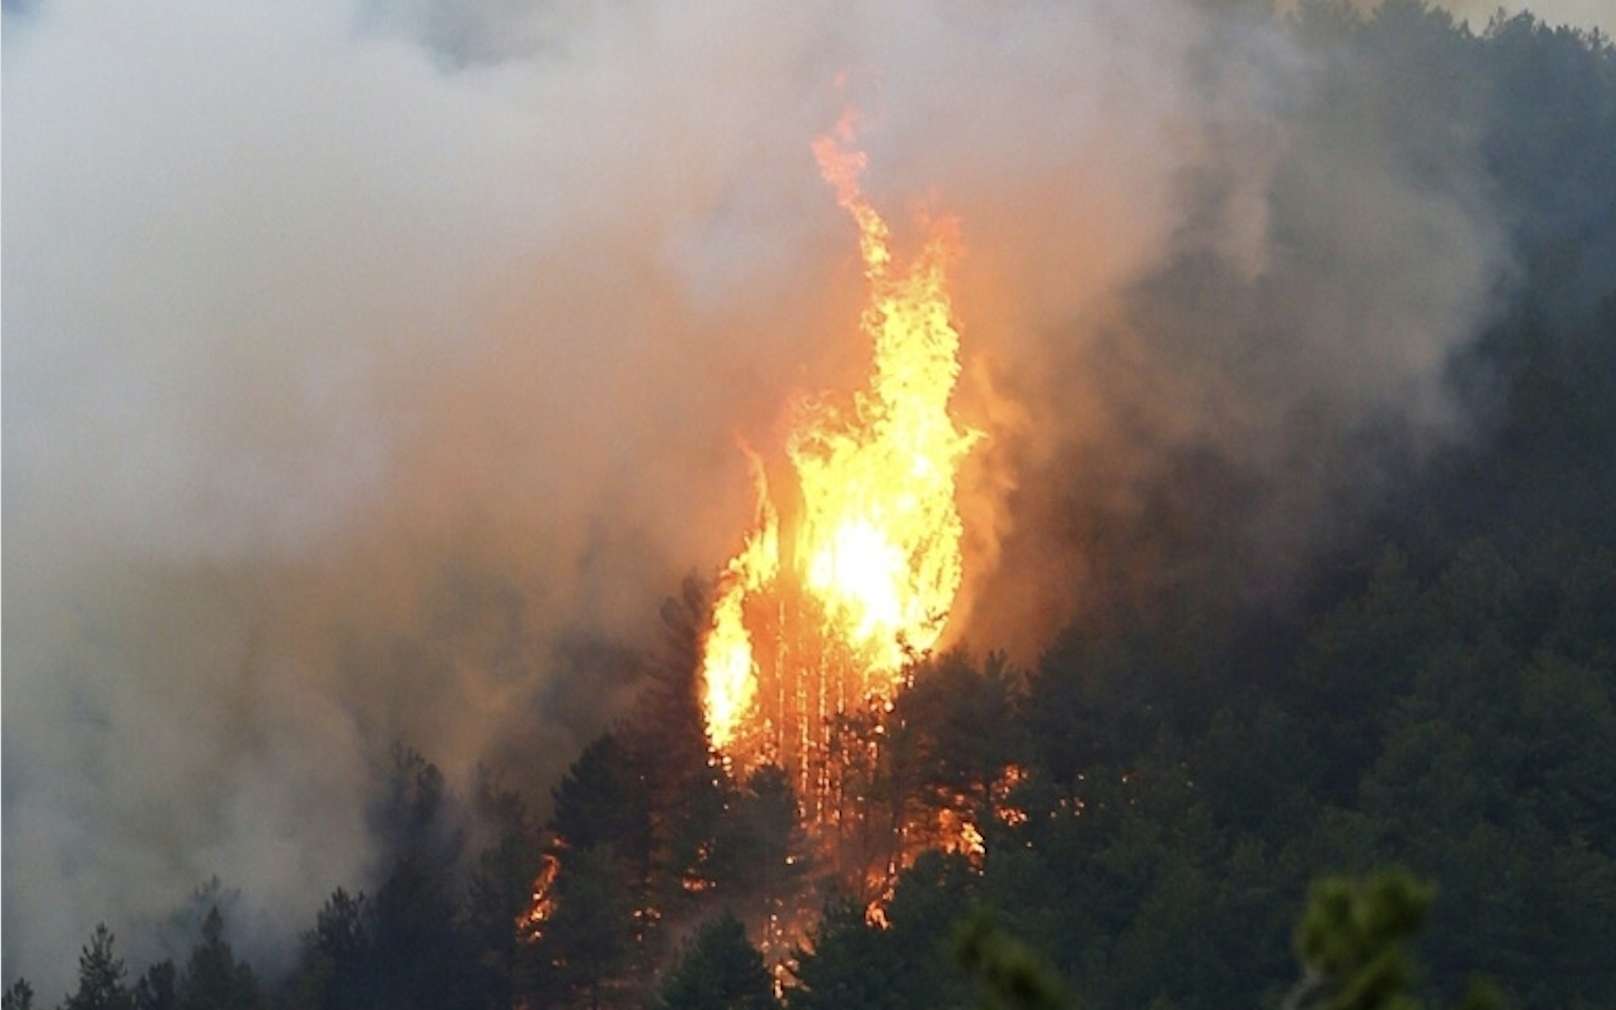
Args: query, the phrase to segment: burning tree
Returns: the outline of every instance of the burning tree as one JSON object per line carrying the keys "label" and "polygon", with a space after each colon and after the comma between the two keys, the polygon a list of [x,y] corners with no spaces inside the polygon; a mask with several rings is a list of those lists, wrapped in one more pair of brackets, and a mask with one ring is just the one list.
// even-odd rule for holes
{"label": "burning tree", "polygon": [[961,349],[948,291],[948,268],[960,249],[953,221],[929,220],[921,248],[904,268],[894,260],[888,225],[859,188],[867,158],[853,147],[852,117],[813,144],[821,172],[856,225],[868,297],[858,328],[871,341],[873,368],[866,386],[842,401],[830,396],[800,399],[779,459],[747,449],[756,493],[754,520],[708,594],[692,582],[662,610],[670,638],[652,685],[629,721],[587,749],[557,790],[552,843],[526,919],[536,997],[571,1005],[624,1004],[651,997],[655,973],[668,964],[678,938],[720,908],[749,931],[778,992],[799,966],[824,894],[843,894],[857,923],[884,931],[903,918],[900,874],[911,865],[958,880],[982,874],[991,839],[1027,820],[1013,798],[1023,775],[1012,722],[1017,686],[999,657],[980,668],[961,653],[937,653],[964,577],[957,481],[961,463],[980,436],[950,414]]}
{"label": "burning tree", "polygon": [[[841,403],[828,397],[800,399],[780,463],[748,451],[758,498],[754,523],[721,573],[710,601],[693,584],[664,608],[670,655],[628,726],[589,747],[557,790],[553,841],[524,924],[537,950],[538,972],[574,1000],[593,1005],[610,988],[645,979],[683,923],[716,902],[743,917],[777,973],[811,916],[801,898],[817,854],[868,903],[888,891],[893,873],[912,853],[904,840],[936,841],[939,827],[957,843],[984,814],[956,815],[972,802],[915,805],[930,736],[907,730],[893,698],[941,639],[962,580],[962,521],[955,502],[956,470],[979,434],[958,425],[948,409],[959,371],[959,336],[952,319],[946,271],[960,249],[953,221],[929,221],[926,240],[906,270],[894,264],[887,224],[859,189],[866,156],[851,148],[854,121],[850,115],[813,145],[821,172],[857,225],[869,300],[859,327],[872,342],[874,367],[867,387]],[[598,936],[580,902],[603,907],[608,896],[588,891],[591,878],[619,880],[626,929]]]}
{"label": "burning tree", "polygon": [[739,769],[773,761],[789,772],[810,820],[820,822],[837,815],[838,772],[832,760],[834,719],[889,699],[912,660],[939,643],[961,583],[963,524],[954,498],[958,465],[979,435],[957,423],[948,410],[959,371],[959,336],[951,315],[947,268],[959,251],[956,226],[948,219],[929,222],[927,239],[906,271],[894,264],[888,225],[859,188],[867,157],[853,148],[852,115],[813,145],[821,172],[858,227],[861,257],[871,294],[859,326],[872,343],[874,364],[868,386],[845,403],[805,398],[796,405],[796,421],[784,447],[792,480],[788,493],[775,493],[761,459],[752,457],[758,500],[755,524],[722,572],[704,643],[701,667],[707,722],[714,746]]}

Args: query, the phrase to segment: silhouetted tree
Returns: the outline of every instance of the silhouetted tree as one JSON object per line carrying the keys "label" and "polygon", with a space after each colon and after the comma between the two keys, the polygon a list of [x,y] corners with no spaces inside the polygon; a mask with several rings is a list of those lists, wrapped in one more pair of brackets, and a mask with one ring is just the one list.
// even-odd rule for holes
{"label": "silhouetted tree", "polygon": [[519,794],[499,788],[488,773],[480,768],[475,802],[479,817],[493,832],[493,839],[480,853],[469,880],[465,914],[467,935],[475,971],[469,996],[473,1005],[491,1008],[509,1008],[514,998],[519,950],[516,922],[532,902],[532,888],[544,854]]}
{"label": "silhouetted tree", "polygon": [[23,978],[19,977],[0,994],[0,1010],[32,1010],[34,994],[32,986]]}
{"label": "silhouetted tree", "polygon": [[983,833],[994,830],[994,788],[1006,769],[1021,753],[1012,680],[1001,656],[990,656],[985,667],[977,668],[963,652],[953,652],[921,665],[914,674],[914,687],[901,695],[893,717],[920,735],[923,800],[931,809],[951,811]]}
{"label": "silhouetted tree", "polygon": [[466,983],[470,970],[466,939],[461,927],[462,856],[466,823],[438,768],[411,748],[395,746],[379,800],[369,814],[385,854],[379,885],[365,903],[364,936],[369,948],[362,992],[377,1003],[390,1008],[429,1008],[440,1010],[464,1005],[473,995]]}
{"label": "silhouetted tree", "polygon": [[808,853],[801,812],[788,774],[779,766],[767,764],[756,769],[732,800],[715,843],[714,871],[721,897],[748,909],[748,916],[763,924],[780,915],[799,893],[808,867]]}
{"label": "silhouetted tree", "polygon": [[701,892],[690,884],[711,885],[713,872],[709,865],[721,819],[735,787],[710,747],[699,685],[699,629],[706,602],[699,584],[687,579],[681,597],[665,601],[662,614],[667,635],[666,658],[652,667],[653,680],[632,720],[633,733],[629,743],[648,789],[652,846],[651,896],[664,917],[676,918],[689,910]]}
{"label": "silhouetted tree", "polygon": [[133,992],[134,1010],[176,1010],[181,1006],[178,985],[178,971],[172,960],[166,959],[149,966],[136,982]]}
{"label": "silhouetted tree", "polygon": [[208,913],[203,923],[201,940],[192,951],[178,989],[180,1010],[255,1010],[260,1003],[256,977],[249,965],[235,957],[232,947],[225,939],[223,917],[215,906]]}
{"label": "silhouetted tree", "polygon": [[104,923],[97,926],[88,944],[82,949],[79,961],[79,976],[77,989],[67,997],[62,1010],[132,1010],[133,1002],[125,982],[126,972],[124,961],[114,953],[114,935]]}
{"label": "silhouetted tree", "polygon": [[807,944],[797,950],[790,970],[793,982],[785,991],[785,1005],[792,1010],[896,1010],[903,1005],[903,995],[890,984],[894,963],[882,933],[866,924],[864,906],[847,894],[834,894],[827,899],[818,923],[810,932]]}
{"label": "silhouetted tree", "polygon": [[778,1005],[774,996],[772,982],[757,949],[748,941],[744,927],[738,919],[727,912],[701,928],[694,941],[684,952],[662,987],[659,1006],[666,1010],[770,1010]]}
{"label": "silhouetted tree", "polygon": [[636,868],[648,872],[651,845],[649,797],[645,771],[616,733],[607,733],[590,742],[553,791],[553,812],[549,826],[566,846],[584,849],[606,844],[616,845],[620,857]]}
{"label": "silhouetted tree", "polygon": [[632,900],[621,871],[621,862],[608,844],[589,849],[568,852],[561,872],[556,881],[555,908],[539,942],[529,947],[531,989],[541,1004],[598,1009],[617,1000],[608,996],[634,987],[635,937]]}
{"label": "silhouetted tree", "polygon": [[339,886],[318,912],[315,928],[303,935],[298,967],[290,986],[292,1003],[313,1010],[363,1010],[380,1005],[379,969],[370,935],[368,906],[363,894],[351,895]]}

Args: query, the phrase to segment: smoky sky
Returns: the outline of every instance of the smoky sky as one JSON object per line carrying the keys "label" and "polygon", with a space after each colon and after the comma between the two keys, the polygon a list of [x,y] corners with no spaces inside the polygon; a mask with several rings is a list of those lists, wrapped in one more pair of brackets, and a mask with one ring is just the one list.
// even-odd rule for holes
{"label": "smoky sky", "polygon": [[461,781],[479,761],[506,769],[536,795],[633,695],[637,654],[657,647],[657,603],[730,552],[752,509],[741,441],[777,446],[793,393],[856,387],[868,358],[855,328],[861,292],[854,235],[816,173],[808,144],[850,104],[859,108],[872,197],[892,218],[901,251],[926,213],[958,216],[965,241],[955,298],[966,354],[958,405],[987,438],[967,467],[970,574],[957,628],[973,642],[1029,650],[1097,591],[1096,538],[1108,531],[1163,582],[1173,578],[1172,516],[1188,507],[1227,510],[1230,557],[1257,584],[1278,586],[1338,513],[1400,460],[1467,436],[1470,421],[1443,386],[1444,366],[1475,337],[1512,265],[1467,138],[1419,147],[1433,123],[1385,136],[1330,103],[1329,67],[1268,21],[1169,0],[983,5],[955,2],[799,5],[485,2],[67,3],[7,5],[4,40],[4,959],[54,999],[96,920],[129,935],[134,961],[158,953],[148,929],[215,873],[233,888],[263,950],[285,943],[335,885],[362,885],[375,865],[365,798],[393,741],[408,741]]}

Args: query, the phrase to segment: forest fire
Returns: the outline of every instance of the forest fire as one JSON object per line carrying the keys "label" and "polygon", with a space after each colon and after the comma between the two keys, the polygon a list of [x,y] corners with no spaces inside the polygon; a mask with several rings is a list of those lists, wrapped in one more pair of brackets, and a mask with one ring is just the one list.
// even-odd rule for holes
{"label": "forest fire", "polygon": [[[755,514],[738,550],[721,569],[699,647],[700,720],[705,727],[704,765],[692,775],[669,774],[666,748],[643,750],[618,784],[681,781],[681,788],[704,790],[725,816],[776,825],[770,840],[741,841],[719,829],[681,835],[691,810],[648,816],[641,850],[621,838],[647,903],[635,914],[635,944],[647,941],[666,909],[720,896],[751,901],[744,911],[779,985],[810,924],[814,905],[797,899],[810,862],[831,870],[868,903],[868,921],[880,923],[898,873],[931,841],[981,867],[986,843],[968,797],[954,797],[944,811],[928,813],[876,801],[888,729],[904,721],[898,691],[941,640],[963,578],[963,523],[955,501],[957,470],[980,434],[956,422],[949,407],[960,369],[947,270],[961,249],[953,220],[927,220],[920,248],[904,269],[895,264],[888,224],[859,188],[867,156],[852,147],[855,119],[851,113],[812,145],[821,174],[855,223],[868,295],[858,328],[871,342],[872,373],[865,388],[844,399],[805,396],[793,405],[793,423],[775,462],[745,446],[756,498]],[[560,851],[576,840],[562,827],[542,866],[520,926],[528,940],[539,941],[564,903],[557,887]],[[772,847],[775,865],[761,881],[720,880],[712,868],[742,851]],[[647,718],[658,733],[678,728],[679,720],[662,709]],[[792,848],[797,827],[808,829],[815,854]]]}
{"label": "forest fire", "polygon": [[1616,132],[1616,0],[1543,0],[1539,16],[1460,1],[722,4],[28,2],[0,3],[5,62],[4,369],[8,583],[0,757],[0,1010],[1037,1010],[1241,1007],[1614,1006],[1616,1002]]}
{"label": "forest fire", "polygon": [[888,224],[859,188],[867,156],[853,147],[854,117],[850,114],[812,146],[822,174],[858,227],[860,252],[870,295],[859,328],[872,341],[873,371],[867,387],[842,404],[804,397],[784,448],[794,485],[783,497],[772,493],[762,459],[751,457],[759,501],[754,526],[722,572],[703,653],[704,706],[713,745],[739,768],[771,760],[790,771],[812,819],[831,785],[826,757],[831,717],[889,699],[908,661],[933,649],[943,633],[963,577],[961,546],[963,527],[955,499],[957,466],[980,435],[958,424],[948,410],[959,371],[959,336],[951,317],[947,270],[960,248],[952,220],[927,221],[927,238],[906,270],[895,265]]}

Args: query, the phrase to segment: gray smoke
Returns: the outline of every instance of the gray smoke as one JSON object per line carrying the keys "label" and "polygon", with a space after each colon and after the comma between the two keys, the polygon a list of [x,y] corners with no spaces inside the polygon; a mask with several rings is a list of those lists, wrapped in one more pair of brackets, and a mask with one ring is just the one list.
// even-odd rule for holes
{"label": "gray smoke", "polygon": [[1407,456],[1464,435],[1466,420],[1443,390],[1443,366],[1476,332],[1509,263],[1465,145],[1443,148],[1439,187],[1413,171],[1408,137],[1378,137],[1327,104],[1317,67],[1268,25],[1178,2],[800,5],[312,0],[245,6],[60,1],[6,10],[4,39],[5,631],[4,972],[27,972],[49,1000],[68,987],[78,946],[100,918],[131,939],[135,961],[155,953],[149,930],[214,873],[235,889],[264,950],[284,946],[333,886],[363,884],[373,862],[364,802],[388,745],[402,738],[461,778],[480,760],[504,765],[539,790],[623,704],[636,683],[627,651],[655,646],[659,599],[730,551],[751,507],[737,436],[769,446],[793,391],[855,385],[864,365],[853,322],[861,294],[849,228],[816,174],[807,146],[851,102],[863,109],[870,190],[907,239],[916,209],[958,214],[969,250],[957,280],[968,359],[960,404],[990,436],[970,473],[972,641],[1032,645],[1092,588],[1091,542],[1061,526],[1072,509],[1125,529],[1148,527],[1164,477],[1207,457],[1230,475],[1241,563],[1278,584],[1346,496],[1375,480],[1383,455],[1363,438],[1381,431]]}

